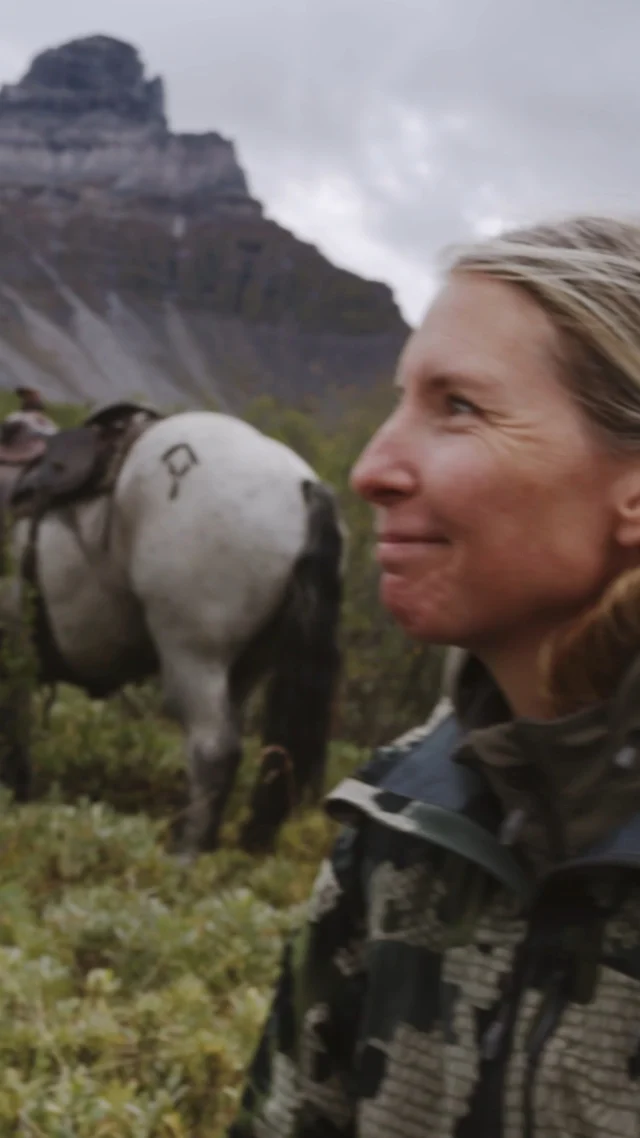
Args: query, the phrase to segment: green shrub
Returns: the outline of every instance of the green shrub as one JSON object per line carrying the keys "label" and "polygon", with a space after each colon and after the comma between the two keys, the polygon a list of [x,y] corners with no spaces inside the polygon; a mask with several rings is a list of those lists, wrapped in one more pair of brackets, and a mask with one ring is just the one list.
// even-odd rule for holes
{"label": "green shrub", "polygon": [[[42,799],[17,810],[3,791],[0,802],[0,1135],[137,1138],[211,1138],[222,1133],[233,1113],[243,1076],[266,1012],[284,935],[302,918],[304,903],[320,859],[332,840],[333,826],[320,810],[303,811],[283,828],[275,854],[257,860],[239,852],[234,841],[255,767],[258,746],[250,740],[219,850],[186,867],[167,852],[168,819],[184,805],[185,783],[179,732],[148,709],[134,716],[121,699],[92,703],[70,688],[63,688],[46,721],[41,718],[34,729],[34,757]],[[333,784],[363,758],[355,747],[333,746],[328,783]]]}

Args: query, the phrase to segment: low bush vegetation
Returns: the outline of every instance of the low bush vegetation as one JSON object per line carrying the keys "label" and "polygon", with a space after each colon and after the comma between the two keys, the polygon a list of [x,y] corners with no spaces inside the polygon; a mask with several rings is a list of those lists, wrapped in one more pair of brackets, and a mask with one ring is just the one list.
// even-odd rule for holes
{"label": "low bush vegetation", "polygon": [[[283,828],[275,854],[256,860],[235,849],[235,835],[255,769],[256,746],[249,740],[239,783],[229,810],[221,850],[185,867],[170,853],[171,824],[184,806],[185,778],[180,736],[173,726],[150,712],[133,712],[119,699],[94,704],[71,689],[63,689],[48,716],[40,705],[34,739],[39,799],[17,810],[4,793],[0,799],[0,1135],[59,1138],[211,1138],[222,1133],[234,1110],[244,1071],[266,1012],[283,938],[298,920],[318,863],[331,840],[332,826],[320,810],[305,811]],[[333,744],[328,783],[331,785],[363,757],[349,745]]]}

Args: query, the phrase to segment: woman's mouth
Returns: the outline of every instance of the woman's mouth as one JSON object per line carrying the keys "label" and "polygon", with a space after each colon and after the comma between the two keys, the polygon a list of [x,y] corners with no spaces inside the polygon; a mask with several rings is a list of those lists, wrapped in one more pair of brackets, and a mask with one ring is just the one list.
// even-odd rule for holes
{"label": "woman's mouth", "polygon": [[377,538],[376,551],[376,560],[385,571],[392,571],[434,553],[440,552],[451,543],[441,535],[410,535],[391,533],[380,533]]}

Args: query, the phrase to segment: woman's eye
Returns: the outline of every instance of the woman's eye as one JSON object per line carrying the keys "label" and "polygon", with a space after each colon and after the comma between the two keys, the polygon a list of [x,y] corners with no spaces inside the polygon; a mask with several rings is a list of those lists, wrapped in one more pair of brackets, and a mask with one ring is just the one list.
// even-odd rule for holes
{"label": "woman's eye", "polygon": [[477,415],[480,409],[473,403],[461,396],[449,393],[446,397],[446,403],[448,411],[455,415],[468,414]]}

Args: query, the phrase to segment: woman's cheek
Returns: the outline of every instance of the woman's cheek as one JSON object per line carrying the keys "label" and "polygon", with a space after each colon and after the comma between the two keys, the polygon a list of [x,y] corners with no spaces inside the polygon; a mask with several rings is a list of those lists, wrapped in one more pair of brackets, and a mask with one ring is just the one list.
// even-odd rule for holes
{"label": "woman's cheek", "polygon": [[424,465],[423,482],[425,497],[435,517],[450,518],[453,523],[457,520],[464,522],[475,515],[483,502],[500,496],[508,479],[501,476],[494,463],[487,460],[486,454],[478,453],[478,447],[460,445],[445,449],[443,453],[433,453]]}

